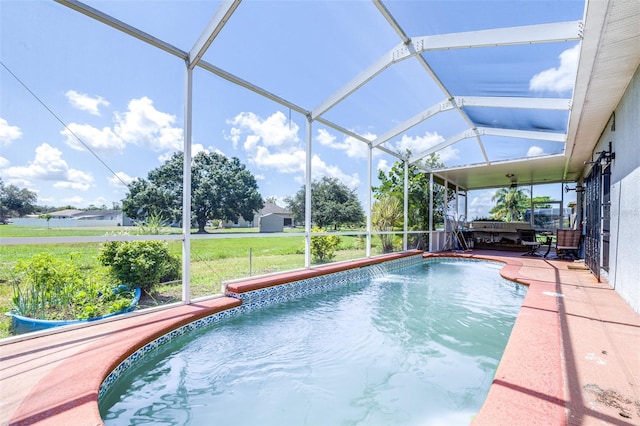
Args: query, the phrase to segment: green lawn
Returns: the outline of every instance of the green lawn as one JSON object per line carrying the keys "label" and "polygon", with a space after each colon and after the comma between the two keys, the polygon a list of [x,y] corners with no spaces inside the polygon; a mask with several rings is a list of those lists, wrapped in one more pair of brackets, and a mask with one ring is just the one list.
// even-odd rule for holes
{"label": "green lawn", "polygon": [[[223,281],[301,268],[304,267],[304,238],[300,236],[283,237],[265,236],[246,238],[236,238],[195,239],[191,241],[191,297],[196,298],[220,293]],[[91,270],[100,267],[97,258],[101,243],[55,243],[57,244],[21,245],[0,245],[0,313],[11,310],[12,287],[11,282],[13,266],[20,260],[27,260],[41,252],[48,252],[57,257],[66,258],[72,257],[82,268]],[[0,227],[0,237],[26,237],[103,235],[109,232],[129,231],[133,234],[137,229],[120,227],[81,229],[74,228],[60,229],[33,228],[5,225]],[[181,282],[158,285],[151,297],[145,297],[142,302],[145,307],[177,301],[181,299]],[[341,236],[341,242],[334,261],[348,260],[365,257],[364,238],[355,236]],[[0,339],[9,336],[10,318],[3,315],[0,318]],[[182,256],[182,245],[180,241],[169,241],[170,253],[178,257]],[[215,230],[215,233],[258,233],[255,228]],[[378,240],[374,238],[372,252],[377,253],[376,247]],[[168,232],[180,232],[174,228],[166,228]]]}

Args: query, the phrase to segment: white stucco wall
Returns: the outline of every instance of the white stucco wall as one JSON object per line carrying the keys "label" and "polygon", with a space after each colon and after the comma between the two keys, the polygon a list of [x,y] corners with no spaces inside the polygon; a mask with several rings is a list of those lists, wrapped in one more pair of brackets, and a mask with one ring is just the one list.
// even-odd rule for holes
{"label": "white stucco wall", "polygon": [[615,131],[611,130],[612,121],[609,122],[599,142],[598,151],[608,148],[608,142],[612,142],[615,159],[612,165],[611,186],[611,237],[609,282],[614,288],[630,305],[636,312],[640,312],[640,68],[638,68],[628,88],[615,111]]}
{"label": "white stucco wall", "polygon": [[122,219],[112,220],[87,220],[65,219],[51,219],[48,223],[46,219],[36,218],[14,218],[13,221],[14,226],[27,226],[57,228],[69,228],[92,227],[122,226]]}
{"label": "white stucco wall", "polygon": [[269,214],[259,218],[259,228],[260,232],[283,232],[284,224],[284,217],[274,214]]}

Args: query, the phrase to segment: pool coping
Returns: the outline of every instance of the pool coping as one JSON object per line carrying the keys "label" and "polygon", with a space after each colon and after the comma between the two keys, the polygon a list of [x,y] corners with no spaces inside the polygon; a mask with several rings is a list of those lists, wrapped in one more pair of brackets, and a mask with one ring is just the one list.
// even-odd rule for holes
{"label": "pool coping", "polygon": [[[588,374],[588,368],[566,366],[571,350],[567,347],[566,334],[575,330],[561,319],[573,305],[567,303],[574,286],[584,291],[611,289],[607,284],[598,283],[589,272],[569,270],[565,261],[520,258],[508,253],[474,253],[423,254],[427,257],[455,257],[498,261],[506,264],[499,273],[505,278],[528,285],[529,289],[484,405],[473,421],[473,425],[536,424],[531,419],[539,419],[540,424],[587,424],[590,419],[615,422],[624,419],[610,413],[610,407],[597,407],[585,400],[582,377],[574,379],[570,376]],[[0,424],[102,424],[97,405],[99,386],[116,366],[139,348],[178,327],[215,313],[241,306],[240,300],[225,296],[142,315],[134,315],[120,320],[12,343],[0,343]],[[607,307],[615,306],[615,314],[611,309],[601,312],[615,316],[613,321],[596,317],[600,325],[614,324],[623,327],[628,347],[630,338],[640,343],[640,321],[637,314],[613,291],[608,291]],[[640,381],[633,368],[638,360],[637,356],[616,352],[623,351],[619,344],[615,349],[609,347],[611,369],[637,393]],[[366,266],[366,260],[360,260],[314,268],[319,275],[356,267]],[[371,265],[412,253],[377,256],[368,260]],[[255,290],[256,280],[251,278],[244,283],[234,283],[236,289]],[[262,285],[271,286],[282,277],[266,276]],[[301,270],[299,276],[307,276],[310,270]],[[611,341],[612,332],[603,329],[600,333],[608,334]],[[599,383],[611,383],[602,379]],[[285,282],[292,280],[290,274]]]}

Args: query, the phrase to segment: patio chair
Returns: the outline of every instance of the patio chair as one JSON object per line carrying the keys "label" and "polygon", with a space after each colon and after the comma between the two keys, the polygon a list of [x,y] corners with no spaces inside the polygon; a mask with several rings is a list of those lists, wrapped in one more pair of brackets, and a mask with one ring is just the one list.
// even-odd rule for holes
{"label": "patio chair", "polygon": [[558,229],[556,239],[556,256],[564,258],[569,256],[573,259],[578,258],[578,252],[580,247],[581,231],[579,230]]}
{"label": "patio chair", "polygon": [[527,253],[525,253],[521,256],[542,256],[536,252],[542,244],[537,240],[535,229],[516,229],[519,237],[520,243],[528,249]]}

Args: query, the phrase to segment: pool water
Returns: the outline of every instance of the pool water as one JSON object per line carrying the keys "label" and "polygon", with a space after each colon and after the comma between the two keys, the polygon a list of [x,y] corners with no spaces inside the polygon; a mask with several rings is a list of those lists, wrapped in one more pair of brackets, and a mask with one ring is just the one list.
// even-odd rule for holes
{"label": "pool water", "polygon": [[106,425],[149,423],[165,425],[309,425],[468,424],[484,402],[527,288],[499,277],[499,265],[483,262],[442,262],[417,264],[365,282],[354,283],[322,293],[252,311],[183,336],[162,347],[125,373],[101,399],[99,408]]}

